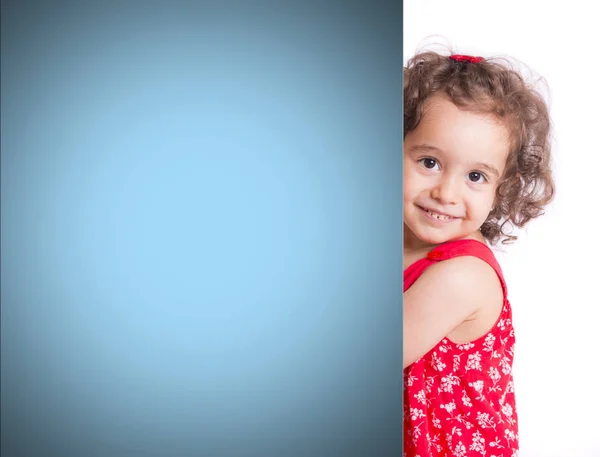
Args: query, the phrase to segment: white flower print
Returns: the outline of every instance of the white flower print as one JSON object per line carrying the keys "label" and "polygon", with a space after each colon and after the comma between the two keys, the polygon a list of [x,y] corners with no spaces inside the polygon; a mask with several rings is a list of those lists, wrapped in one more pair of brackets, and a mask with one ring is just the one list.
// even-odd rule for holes
{"label": "white flower print", "polygon": [[495,429],[495,423],[493,417],[490,417],[489,413],[485,413],[479,412],[477,414],[477,419],[478,423],[481,428],[491,428]]}
{"label": "white flower print", "polygon": [[491,388],[489,389],[490,391],[497,390],[496,385],[501,378],[501,376],[497,368],[495,367],[491,367],[488,371],[488,375],[493,384]]}
{"label": "white flower print", "polygon": [[412,387],[414,382],[417,381],[418,378],[412,375],[409,375],[406,380],[406,384],[408,387]]}
{"label": "white flower print", "polygon": [[441,450],[443,449],[442,447],[439,443],[435,442],[431,442],[431,445],[435,448],[438,453],[443,451]]}
{"label": "white flower print", "polygon": [[475,352],[474,354],[469,354],[468,359],[466,365],[466,369],[469,370],[481,370],[481,356],[479,352]]}
{"label": "white flower print", "polygon": [[442,403],[441,408],[445,409],[448,413],[452,413],[452,411],[456,409],[456,405],[454,401],[451,402],[447,404],[443,404]]}
{"label": "white flower print", "polygon": [[454,450],[454,457],[465,457],[466,455],[466,448],[462,442],[459,442],[456,446]]}
{"label": "white flower print", "polygon": [[418,439],[422,434],[421,429],[421,424],[418,425],[413,428],[413,442],[416,443]]}
{"label": "white flower print", "polygon": [[491,442],[488,443],[488,446],[492,448],[494,448],[503,449],[504,447],[501,443],[499,438],[497,437],[496,436],[495,441]]}
{"label": "white flower print", "polygon": [[473,426],[473,425],[468,419],[466,415],[460,414],[459,415],[453,416],[451,419],[463,425],[468,430],[470,430]]}
{"label": "white flower print", "polygon": [[489,375],[492,380],[495,384],[499,379],[500,381],[501,376],[497,368],[495,367],[491,367],[488,372]]}
{"label": "white flower print", "polygon": [[464,343],[466,344],[461,344],[457,345],[458,349],[462,351],[467,351],[475,347],[476,346],[472,343]]}
{"label": "white flower print", "polygon": [[471,400],[467,394],[465,390],[463,390],[463,394],[462,399],[463,405],[467,407],[472,407],[472,403]]}
{"label": "white flower print", "polygon": [[427,379],[425,388],[426,394],[431,394],[433,386],[436,381],[436,378],[432,377],[428,379]]}
{"label": "white flower print", "polygon": [[423,389],[418,392],[418,393],[414,395],[415,398],[419,403],[426,404],[427,401],[426,396],[426,395]]}
{"label": "white flower print", "polygon": [[506,392],[509,393],[514,393],[514,385],[513,381],[509,381],[507,385]]}
{"label": "white flower print", "polygon": [[447,446],[451,448],[452,446],[452,435],[448,434],[446,434],[446,440]]}
{"label": "white flower print", "polygon": [[460,367],[461,358],[460,354],[458,355],[454,355],[453,360],[453,371],[458,371]]}
{"label": "white flower print", "polygon": [[479,452],[483,455],[485,455],[486,451],[485,450],[485,440],[481,435],[480,431],[476,431],[473,435],[472,439],[472,443],[470,446],[469,450],[471,450]]}
{"label": "white flower print", "polygon": [[513,409],[510,403],[505,403],[507,404],[502,405],[502,411],[505,416],[506,416],[506,420],[509,424],[513,425],[517,422],[513,416]]}
{"label": "white flower print", "polygon": [[516,441],[517,437],[516,433],[511,430],[507,429],[505,430],[504,431],[504,436],[505,434],[507,440],[510,441]]}
{"label": "white flower print", "polygon": [[450,393],[454,392],[453,391],[453,386],[459,385],[460,383],[460,379],[458,376],[450,374],[450,375],[441,378],[441,382],[440,391]]}
{"label": "white flower print", "polygon": [[503,357],[500,363],[501,368],[504,375],[508,375],[511,374],[512,370],[511,364],[509,359],[507,357]]}
{"label": "white flower print", "polygon": [[479,393],[481,393],[483,391],[483,387],[484,387],[483,381],[479,380],[472,383],[469,383],[469,386],[471,386]]}
{"label": "white flower print", "polygon": [[505,319],[500,319],[498,323],[498,327],[503,331],[507,329],[506,328],[512,325],[511,319],[507,318]]}
{"label": "white flower print", "polygon": [[433,368],[438,371],[443,371],[446,366],[443,362],[437,355],[434,351],[432,357],[432,359],[431,363]]}
{"label": "white flower print", "polygon": [[422,418],[426,417],[426,416],[422,410],[418,408],[412,408],[410,409],[411,413],[411,419],[414,421],[420,418]]}
{"label": "white flower print", "polygon": [[496,339],[494,335],[490,332],[486,337],[484,343],[484,351],[491,352],[493,349],[494,344]]}

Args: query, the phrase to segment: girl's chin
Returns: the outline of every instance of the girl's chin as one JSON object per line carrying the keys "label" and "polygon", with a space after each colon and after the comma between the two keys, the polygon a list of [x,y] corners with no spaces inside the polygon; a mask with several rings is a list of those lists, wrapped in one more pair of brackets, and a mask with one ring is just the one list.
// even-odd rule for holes
{"label": "girl's chin", "polygon": [[407,236],[405,236],[405,245],[408,244],[417,246],[438,245],[450,241],[466,237],[468,235],[462,236],[455,233],[432,233],[429,231],[416,231],[416,232],[405,226],[405,228],[408,232]]}

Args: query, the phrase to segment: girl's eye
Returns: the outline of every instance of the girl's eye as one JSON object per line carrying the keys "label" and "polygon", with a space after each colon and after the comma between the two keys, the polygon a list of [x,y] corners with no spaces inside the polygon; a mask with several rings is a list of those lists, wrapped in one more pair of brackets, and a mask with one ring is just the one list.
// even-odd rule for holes
{"label": "girl's eye", "polygon": [[436,160],[431,158],[422,158],[424,159],[420,159],[419,161],[425,168],[430,169],[434,169],[438,164]]}
{"label": "girl's eye", "polygon": [[488,180],[486,178],[482,173],[473,171],[475,172],[470,172],[468,176],[470,181],[474,183],[480,183],[485,182]]}

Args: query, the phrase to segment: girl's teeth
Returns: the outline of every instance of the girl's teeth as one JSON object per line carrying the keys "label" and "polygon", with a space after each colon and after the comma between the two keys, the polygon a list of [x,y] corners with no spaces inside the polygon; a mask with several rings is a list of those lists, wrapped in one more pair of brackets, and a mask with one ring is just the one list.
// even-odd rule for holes
{"label": "girl's teeth", "polygon": [[429,214],[433,217],[440,220],[448,220],[452,218],[449,216],[442,215],[429,210],[427,210],[428,214]]}

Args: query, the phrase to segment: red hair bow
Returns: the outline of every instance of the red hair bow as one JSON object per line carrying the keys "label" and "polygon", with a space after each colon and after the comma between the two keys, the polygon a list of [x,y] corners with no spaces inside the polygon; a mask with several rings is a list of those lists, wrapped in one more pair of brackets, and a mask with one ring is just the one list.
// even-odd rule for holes
{"label": "red hair bow", "polygon": [[479,56],[459,55],[452,55],[448,58],[457,62],[465,62],[476,63],[480,62],[484,60],[484,58]]}

